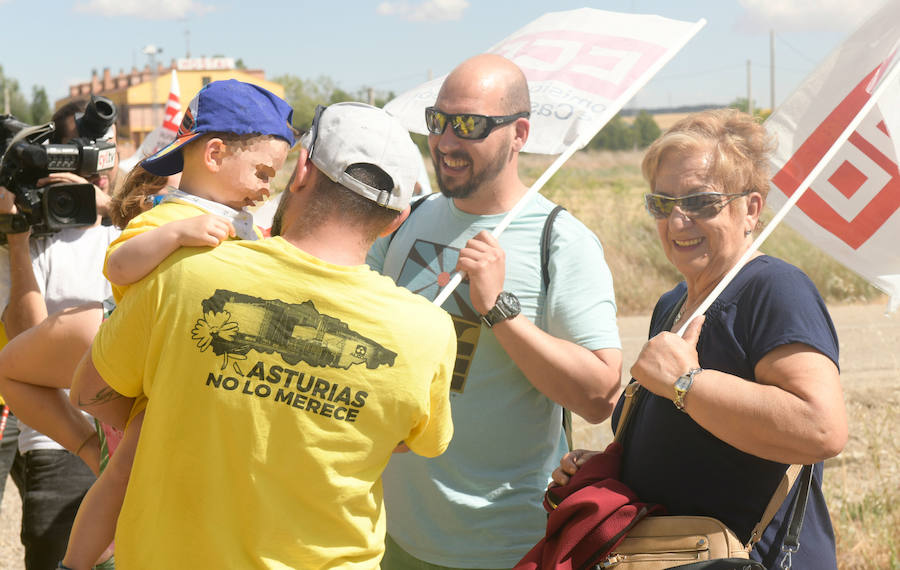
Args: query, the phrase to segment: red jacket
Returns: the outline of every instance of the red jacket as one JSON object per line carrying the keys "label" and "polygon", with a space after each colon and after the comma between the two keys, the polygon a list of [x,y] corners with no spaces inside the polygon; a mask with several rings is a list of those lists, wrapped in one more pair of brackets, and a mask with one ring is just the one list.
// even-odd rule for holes
{"label": "red jacket", "polygon": [[629,529],[649,513],[663,510],[662,506],[638,502],[635,493],[617,479],[620,469],[622,446],[613,441],[604,452],[593,456],[576,472],[565,486],[549,488],[544,499],[544,507],[549,513],[546,534],[513,569],[518,570],[580,569],[599,562],[620,543]]}

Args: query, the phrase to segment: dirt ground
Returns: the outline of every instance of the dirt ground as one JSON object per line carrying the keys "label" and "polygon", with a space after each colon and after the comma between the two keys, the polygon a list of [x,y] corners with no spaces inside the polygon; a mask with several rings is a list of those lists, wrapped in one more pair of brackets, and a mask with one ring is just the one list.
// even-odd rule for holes
{"label": "dirt ground", "polygon": [[[842,454],[826,463],[826,483],[840,487],[829,494],[847,501],[878,490],[874,486],[881,485],[895,489],[900,488],[900,463],[895,435],[900,429],[900,414],[896,413],[900,398],[900,313],[886,317],[883,305],[829,307],[840,339],[842,380],[850,420],[851,438]],[[19,542],[20,502],[13,483],[9,479],[0,510],[0,570],[22,570],[22,548]],[[649,324],[649,316],[619,318],[619,324],[627,371],[645,341]],[[575,418],[575,444],[580,447],[601,449],[612,439],[608,422],[592,426]],[[878,478],[869,476],[874,471],[879,472]]]}

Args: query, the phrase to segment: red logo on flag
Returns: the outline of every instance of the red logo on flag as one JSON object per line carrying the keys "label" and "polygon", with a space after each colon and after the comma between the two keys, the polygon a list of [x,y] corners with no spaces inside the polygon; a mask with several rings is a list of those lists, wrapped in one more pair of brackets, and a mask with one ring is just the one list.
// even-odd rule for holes
{"label": "red logo on flag", "polygon": [[[813,183],[821,190],[811,186],[797,202],[797,206],[814,221],[856,250],[876,233],[892,214],[900,208],[900,173],[894,160],[882,150],[892,144],[883,122],[878,121],[874,128],[867,129],[862,126],[852,133],[831,169]],[[861,81],[809,136],[771,181],[788,196],[792,195],[870,98],[869,86],[880,66]],[[829,203],[823,198],[823,179],[847,200],[846,204]],[[853,207],[850,202],[861,199],[867,202]],[[873,194],[870,199],[861,195],[865,190]],[[853,212],[842,215],[839,210]]]}
{"label": "red logo on flag", "polygon": [[522,69],[530,82],[555,79],[587,92],[598,94],[613,100],[619,96],[667,51],[662,46],[630,38],[587,33],[583,32],[559,30],[522,35],[507,40],[491,51],[509,58]]}

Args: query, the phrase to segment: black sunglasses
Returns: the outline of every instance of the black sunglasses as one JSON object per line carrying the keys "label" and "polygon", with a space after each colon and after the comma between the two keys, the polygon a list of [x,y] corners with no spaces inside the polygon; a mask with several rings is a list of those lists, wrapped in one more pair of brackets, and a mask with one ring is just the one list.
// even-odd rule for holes
{"label": "black sunglasses", "polygon": [[749,194],[750,190],[739,193],[728,193],[706,192],[691,194],[677,198],[661,194],[649,193],[644,195],[646,209],[655,219],[667,219],[676,205],[688,217],[692,219],[707,219],[716,216],[727,204],[736,199]]}
{"label": "black sunglasses", "polygon": [[433,134],[438,135],[442,134],[449,123],[456,137],[469,140],[477,140],[486,138],[494,128],[510,123],[520,118],[528,118],[531,113],[526,111],[510,115],[500,116],[490,116],[475,114],[448,114],[432,106],[425,109],[425,118],[428,131]]}

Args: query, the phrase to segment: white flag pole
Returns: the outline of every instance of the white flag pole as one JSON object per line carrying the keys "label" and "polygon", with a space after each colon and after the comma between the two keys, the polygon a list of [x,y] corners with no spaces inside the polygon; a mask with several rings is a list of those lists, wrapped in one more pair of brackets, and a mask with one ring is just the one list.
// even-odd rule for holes
{"label": "white flag pole", "polygon": [[813,181],[817,178],[846,141],[872,109],[891,82],[897,80],[900,75],[900,63],[895,62],[891,68],[884,76],[869,99],[832,145],[776,214],[741,257],[700,305],[677,331],[678,336],[682,336],[688,325],[693,319],[704,313],[727,286],[749,259],[769,236],[810,186]]}
{"label": "white flag pole", "polygon": [[[532,185],[517,203],[506,215],[492,232],[493,237],[498,238],[525,206],[533,195],[541,190],[546,183],[577,150],[588,144],[596,134],[612,117],[615,113],[606,112],[598,122],[598,127],[584,133],[566,148],[548,168]],[[701,17],[684,36],[680,42],[670,47],[666,54],[653,63],[645,72],[643,81],[636,81],[627,88],[620,97],[622,105],[629,100],[676,54],[706,25],[706,20]],[[455,272],[448,283],[439,293],[432,303],[440,307],[462,281],[465,276],[465,272]],[[620,106],[614,112],[618,112]]]}

